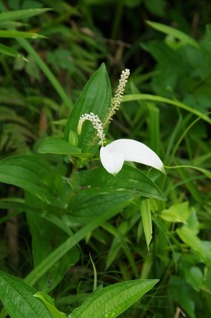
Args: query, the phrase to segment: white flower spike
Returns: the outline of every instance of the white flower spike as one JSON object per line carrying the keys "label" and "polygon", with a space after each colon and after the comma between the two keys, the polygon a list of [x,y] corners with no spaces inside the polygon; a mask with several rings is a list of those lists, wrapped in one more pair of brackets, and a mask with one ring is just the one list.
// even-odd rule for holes
{"label": "white flower spike", "polygon": [[139,163],[147,165],[159,170],[164,173],[165,173],[164,167],[162,162],[155,152],[149,148],[149,147],[142,143],[131,139],[119,139],[112,142],[104,147],[101,147],[100,152],[100,156],[101,162],[104,168],[110,173],[114,175],[118,173],[122,168],[124,161],[130,161]]}

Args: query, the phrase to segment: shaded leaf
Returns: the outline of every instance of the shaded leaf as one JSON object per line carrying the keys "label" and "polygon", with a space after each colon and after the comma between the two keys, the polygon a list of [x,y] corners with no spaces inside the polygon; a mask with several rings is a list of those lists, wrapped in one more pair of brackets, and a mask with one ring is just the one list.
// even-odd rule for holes
{"label": "shaded leaf", "polygon": [[[34,267],[36,268],[40,263],[48,257],[52,251],[53,251],[69,237],[72,235],[71,230],[67,237],[66,231],[62,231],[65,226],[64,223],[62,227],[62,220],[56,217],[57,208],[50,207],[49,210],[50,211],[47,215],[48,219],[44,218],[37,213],[27,212],[27,222],[29,226],[32,239],[32,251]],[[43,291],[48,292],[55,288],[62,279],[69,268],[71,268],[78,261],[79,257],[79,252],[77,247],[74,247],[69,251],[53,266],[45,273],[45,275],[38,280],[38,289]],[[35,200],[30,194],[28,198],[29,204],[31,200]],[[53,219],[56,222],[53,225]],[[40,244],[42,244],[42,248],[40,248]]]}
{"label": "shaded leaf", "polygon": [[68,222],[74,222],[79,223],[86,224],[99,217],[104,213],[109,210],[116,209],[119,205],[123,204],[127,205],[133,197],[131,194],[123,191],[118,193],[114,192],[102,192],[96,189],[92,190],[93,189],[85,189],[78,192],[70,202],[70,209],[69,211],[70,215],[62,217]]}
{"label": "shaded leaf", "polygon": [[186,280],[194,289],[198,291],[203,287],[203,283],[204,279],[203,274],[200,268],[196,266],[192,266],[190,269],[190,267],[185,269],[185,276]]}
{"label": "shaded leaf", "polygon": [[35,156],[25,155],[15,156],[9,157],[0,161],[0,182],[13,185],[21,188],[31,193],[40,199],[48,204],[53,205],[60,207],[64,207],[66,203],[61,201],[57,198],[58,194],[63,191],[63,183],[60,174],[48,162]]}
{"label": "shaded leaf", "polygon": [[97,168],[92,170],[79,172],[76,176],[76,181],[80,186],[89,188],[90,189],[98,189],[102,192],[118,191],[119,192],[124,191],[131,194],[145,197],[154,198],[161,200],[165,200],[165,197],[155,183],[142,172],[141,170],[125,165],[122,169],[118,175],[114,176],[110,174],[102,168]]}

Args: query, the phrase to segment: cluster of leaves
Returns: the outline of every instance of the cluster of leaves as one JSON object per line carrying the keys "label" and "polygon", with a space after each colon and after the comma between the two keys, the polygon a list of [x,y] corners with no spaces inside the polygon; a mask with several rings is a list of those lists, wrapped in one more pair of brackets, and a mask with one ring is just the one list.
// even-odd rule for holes
{"label": "cluster of leaves", "polygon": [[[4,307],[0,315],[5,318],[7,312],[12,317],[69,317],[74,318],[91,317],[116,317],[124,311],[124,317],[161,317],[186,315],[192,318],[202,314],[207,318],[211,310],[209,299],[211,292],[211,239],[209,230],[211,225],[210,166],[210,85],[210,25],[202,32],[198,26],[198,39],[189,35],[190,16],[185,20],[183,11],[193,3],[189,0],[184,8],[164,0],[154,1],[102,1],[101,6],[95,1],[80,1],[76,7],[65,1],[56,2],[44,1],[8,1],[7,6],[1,4],[3,12],[0,16],[1,37],[7,40],[0,46],[2,71],[0,96],[0,151],[2,159],[0,163],[1,199],[1,228],[7,235],[7,240],[3,240],[0,247],[3,252],[0,261],[3,271],[0,275],[0,296]],[[116,116],[107,134],[110,139],[125,137],[143,141],[158,153],[165,163],[167,176],[161,176],[158,172],[138,169],[133,165],[126,165],[115,178],[102,169],[98,159],[98,148],[93,127],[88,123],[84,124],[81,136],[77,136],[77,124],[81,114],[92,112],[104,119],[111,103],[111,89],[109,77],[113,79],[124,64],[133,71],[120,112]],[[10,223],[19,220],[19,245],[22,261],[14,261],[14,255],[7,254],[7,243],[11,254],[16,252],[11,242]],[[155,22],[140,22],[139,9],[145,18],[154,17],[168,23],[164,16],[168,9],[169,16],[183,31]],[[115,9],[115,14],[107,30],[111,9]],[[153,66],[139,60],[140,52]],[[138,300],[155,286],[150,295]],[[136,35],[142,27],[144,36]],[[103,64],[98,68],[101,60],[106,61],[107,67]],[[127,41],[128,31],[133,37]],[[25,38],[36,38],[32,43]],[[30,237],[30,246],[25,242]],[[204,26],[207,18],[203,14]],[[122,28],[126,33],[119,35]],[[128,22],[133,31],[128,28]]]}

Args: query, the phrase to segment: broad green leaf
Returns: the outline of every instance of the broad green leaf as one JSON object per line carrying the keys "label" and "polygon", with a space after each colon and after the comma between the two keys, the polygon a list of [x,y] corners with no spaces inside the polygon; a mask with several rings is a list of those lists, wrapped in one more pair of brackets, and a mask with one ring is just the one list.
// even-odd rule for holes
{"label": "broad green leaf", "polygon": [[114,318],[118,316],[132,305],[146,293],[154,287],[158,280],[142,280],[138,279],[138,280],[127,281],[119,283],[114,284],[99,290],[92,294],[82,305],[82,306],[74,310],[68,318],[86,318],[90,317],[99,318]]}
{"label": "broad green leaf", "polygon": [[[99,118],[103,121],[106,115],[111,103],[111,92],[110,83],[105,66],[106,65],[102,64],[99,69],[95,72],[86,84],[80,96],[76,102],[71,113],[66,125],[65,134],[65,139],[68,140],[69,133],[72,131],[77,134],[77,128],[80,116],[85,113],[89,113],[92,112],[99,116]],[[93,127],[91,122],[86,121],[83,125],[81,134],[79,137],[79,146],[82,150],[82,152],[90,152],[94,153],[96,151],[97,147],[99,141],[96,136],[96,131]]]}
{"label": "broad green leaf", "polygon": [[205,253],[203,249],[203,247],[202,242],[194,232],[187,227],[186,226],[182,226],[182,227],[176,230],[177,233],[182,241],[186,244],[201,256],[201,257],[203,261],[206,260]]}
{"label": "broad green leaf", "polygon": [[28,32],[12,30],[0,30],[0,38],[30,38],[34,39],[41,38],[45,37],[45,36],[37,34],[38,33]]}
{"label": "broad green leaf", "polygon": [[211,268],[211,242],[209,241],[202,241],[202,245],[205,256],[206,257],[205,262],[208,265],[206,266],[210,266]]}
{"label": "broad green leaf", "polygon": [[95,189],[99,189],[103,192],[107,193],[111,191],[119,191],[117,192],[125,191],[134,195],[139,195],[144,197],[155,198],[161,200],[165,200],[165,197],[155,183],[149,178],[140,170],[126,165],[124,165],[123,169],[115,176],[110,174],[102,168],[97,168],[92,170],[79,172],[76,176],[76,181],[78,185],[91,190]]}
{"label": "broad green leaf", "polygon": [[0,161],[0,182],[13,185],[21,188],[31,193],[40,199],[48,204],[53,205],[60,207],[64,207],[66,203],[59,200],[57,197],[63,190],[63,183],[61,177],[55,168],[46,161],[42,159],[35,156],[25,155],[18,155],[16,156],[9,157]]}
{"label": "broad green leaf", "polygon": [[116,208],[120,204],[127,204],[133,197],[133,195],[125,191],[120,192],[116,192],[100,191],[96,189],[90,191],[90,189],[83,189],[78,192],[73,198],[70,203],[70,207],[69,214],[71,215],[64,216],[63,219],[66,220],[67,224],[70,222],[81,224],[87,224],[107,211]]}
{"label": "broad green leaf", "polygon": [[55,306],[54,304],[54,300],[48,295],[42,292],[37,292],[34,296],[42,300],[42,301],[51,314],[53,318],[62,318],[66,317],[66,315],[58,310]]}
{"label": "broad green leaf", "polygon": [[66,141],[57,137],[51,136],[53,137],[48,137],[43,140],[38,149],[38,152],[41,153],[46,154],[44,153],[57,154],[63,154],[74,155],[76,156],[80,154],[81,153],[81,149],[80,149],[75,146],[71,145]]}
{"label": "broad green leaf", "polygon": [[191,211],[189,208],[189,204],[188,202],[185,202],[181,203],[173,205],[168,209],[163,210],[161,213],[161,218],[168,222],[181,222],[185,224],[187,224],[187,221],[190,215],[191,215]]}
{"label": "broad green leaf", "polygon": [[20,20],[27,18],[44,13],[45,12],[51,10],[50,8],[37,8],[35,9],[17,10],[10,11],[4,12],[3,11],[0,15],[0,24],[3,22],[11,21]]}
{"label": "broad green leaf", "polygon": [[200,48],[199,44],[191,37],[183,32],[179,30],[169,26],[162,24],[150,21],[146,21],[147,24],[153,28],[161,32],[171,36],[179,40],[184,44],[188,44],[197,48]]}
{"label": "broad green leaf", "polygon": [[147,246],[147,247],[149,251],[149,247],[152,237],[152,232],[153,234],[152,227],[151,211],[150,208],[150,201],[147,199],[142,199],[140,203],[140,207],[142,218],[144,232]]}
{"label": "broad green leaf", "polygon": [[25,283],[21,280],[7,274],[3,272],[0,272],[0,298],[6,310],[10,316],[12,318],[51,318],[53,317],[46,308],[42,302],[33,296],[36,292],[36,290]]}
{"label": "broad green leaf", "polygon": [[203,287],[204,279],[203,274],[200,268],[196,266],[191,266],[193,267],[185,268],[185,276],[186,280],[194,289],[198,291]]}

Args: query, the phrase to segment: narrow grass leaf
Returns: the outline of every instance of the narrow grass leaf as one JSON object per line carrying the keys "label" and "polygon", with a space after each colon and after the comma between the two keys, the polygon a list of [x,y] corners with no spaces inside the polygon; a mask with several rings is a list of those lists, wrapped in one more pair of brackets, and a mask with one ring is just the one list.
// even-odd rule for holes
{"label": "narrow grass leaf", "polygon": [[0,44],[0,53],[4,54],[8,56],[14,57],[18,57],[23,58],[21,54],[18,51],[11,47],[5,46],[7,45]]}
{"label": "narrow grass leaf", "polygon": [[190,36],[179,30],[169,26],[159,23],[150,21],[146,21],[147,24],[153,28],[161,32],[171,36],[181,41],[184,45],[188,44],[198,49],[200,48],[199,44]]}
{"label": "narrow grass leaf", "polygon": [[14,30],[0,30],[0,38],[30,38],[35,39],[40,38],[44,38],[45,36],[35,33],[31,32],[18,31]]}
{"label": "narrow grass leaf", "polygon": [[145,237],[146,242],[148,250],[149,250],[149,246],[152,239],[152,221],[151,216],[150,201],[147,199],[142,199],[140,203],[140,206],[142,218],[143,226]]}
{"label": "narrow grass leaf", "polygon": [[15,10],[10,11],[6,12],[2,12],[0,15],[0,23],[5,22],[12,21],[21,20],[37,15],[41,14],[52,9],[48,8],[35,8],[33,9]]}
{"label": "narrow grass leaf", "polygon": [[145,94],[129,94],[124,96],[122,101],[125,102],[131,101],[146,100],[153,101],[159,103],[164,103],[172,105],[180,108],[186,110],[186,111],[195,115],[199,117],[210,124],[211,124],[211,118],[210,118],[205,114],[194,108],[178,101],[169,99],[169,98],[159,96],[155,95]]}
{"label": "narrow grass leaf", "polygon": [[187,169],[191,169],[196,170],[203,174],[210,179],[211,179],[211,172],[207,170],[206,169],[191,165],[177,165],[175,166],[166,166],[164,167],[168,170],[169,169],[181,169],[179,168]]}
{"label": "narrow grass leaf", "polygon": [[145,104],[147,105],[149,112],[149,124],[148,122],[149,127],[150,145],[151,148],[155,151],[157,155],[160,155],[160,139],[161,141],[160,134],[160,126],[159,128],[160,118],[159,109],[156,107],[154,103],[151,103],[149,102]]}

